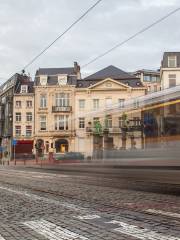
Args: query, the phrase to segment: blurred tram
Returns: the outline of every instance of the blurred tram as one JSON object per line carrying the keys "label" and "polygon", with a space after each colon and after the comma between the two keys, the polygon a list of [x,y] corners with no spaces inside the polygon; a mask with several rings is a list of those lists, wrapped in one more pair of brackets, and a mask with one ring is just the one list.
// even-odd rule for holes
{"label": "blurred tram", "polygon": [[[138,126],[138,128],[130,127],[126,124],[121,126],[121,131],[120,138],[122,139],[121,148],[114,148],[112,144],[102,149],[102,154],[100,154],[99,161],[101,161],[105,164],[112,164],[130,166],[162,166],[166,167],[173,166],[180,166],[180,86],[178,86],[173,88],[165,90],[127,101],[123,110],[115,106],[108,110],[108,114],[115,115],[122,115],[131,116],[131,119],[136,119],[137,113],[139,112],[141,116]],[[125,144],[123,146],[123,141],[127,141],[127,136],[130,136],[131,140],[130,147]],[[136,147],[136,141],[141,142],[140,148]],[[108,140],[108,135],[104,134],[105,144]],[[138,140],[134,137],[138,131]],[[96,154],[96,148],[94,152]],[[97,150],[98,154],[99,150]],[[97,159],[96,155],[95,159]]]}

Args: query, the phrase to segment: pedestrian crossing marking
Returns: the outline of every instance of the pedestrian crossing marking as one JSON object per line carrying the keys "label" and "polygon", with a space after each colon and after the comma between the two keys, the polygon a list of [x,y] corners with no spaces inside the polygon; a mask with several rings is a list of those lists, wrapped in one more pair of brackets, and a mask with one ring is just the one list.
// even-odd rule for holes
{"label": "pedestrian crossing marking", "polygon": [[65,228],[60,227],[55,224],[45,220],[37,220],[35,221],[28,221],[24,223],[24,224],[39,234],[43,235],[45,237],[50,240],[88,240],[90,239],[83,236],[73,232]]}
{"label": "pedestrian crossing marking", "polygon": [[3,235],[0,235],[0,240],[4,240],[6,239],[1,236]]}
{"label": "pedestrian crossing marking", "polygon": [[179,213],[167,212],[159,210],[153,209],[149,209],[145,211],[148,213],[151,213],[158,214],[171,217],[180,218],[180,214]]}
{"label": "pedestrian crossing marking", "polygon": [[101,218],[99,215],[85,215],[83,216],[75,216],[75,218],[82,220],[91,220]]}
{"label": "pedestrian crossing marking", "polygon": [[159,233],[155,231],[154,231],[144,228],[129,224],[119,221],[113,220],[109,222],[106,223],[112,224],[116,224],[120,227],[114,229],[114,231],[119,232],[123,234],[131,236],[138,239],[145,240],[180,240],[180,238],[168,235],[164,235]]}

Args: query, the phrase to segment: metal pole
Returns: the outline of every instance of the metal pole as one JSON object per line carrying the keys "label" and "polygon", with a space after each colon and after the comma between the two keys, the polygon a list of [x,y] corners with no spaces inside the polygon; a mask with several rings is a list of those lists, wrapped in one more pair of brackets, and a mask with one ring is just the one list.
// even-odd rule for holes
{"label": "metal pole", "polygon": [[14,163],[16,166],[16,162],[15,153],[15,144],[14,146]]}

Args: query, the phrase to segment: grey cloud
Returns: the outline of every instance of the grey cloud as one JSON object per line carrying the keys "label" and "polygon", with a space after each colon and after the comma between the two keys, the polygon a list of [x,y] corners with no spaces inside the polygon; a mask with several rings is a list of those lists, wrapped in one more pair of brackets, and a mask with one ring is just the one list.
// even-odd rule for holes
{"label": "grey cloud", "polygon": [[[33,76],[36,70],[40,67],[50,67],[71,66],[74,60],[84,64],[93,58],[152,22],[178,6],[178,0],[150,0],[103,0],[88,16],[59,41],[40,58],[27,70]],[[4,76],[7,77],[13,73],[21,70],[24,65],[48,44],[52,41],[89,7],[96,1],[94,0],[85,1],[81,0],[73,1],[75,0],[31,0],[27,1],[21,0],[0,0],[0,67],[1,65],[0,77]],[[88,74],[108,65],[113,64],[128,71],[134,70],[138,68],[158,68],[161,60],[163,51],[170,50],[178,50],[179,38],[180,33],[178,27],[178,23],[180,19],[180,14],[179,12],[162,23],[103,58],[84,69],[83,73]]]}

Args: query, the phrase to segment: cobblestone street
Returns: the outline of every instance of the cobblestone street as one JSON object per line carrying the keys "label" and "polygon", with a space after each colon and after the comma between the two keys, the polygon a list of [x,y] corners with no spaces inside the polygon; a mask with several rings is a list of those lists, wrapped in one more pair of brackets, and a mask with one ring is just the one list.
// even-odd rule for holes
{"label": "cobblestone street", "polygon": [[[59,172],[61,173],[27,169],[0,168],[0,207],[1,211],[0,218],[0,240],[58,240],[65,239],[69,240],[74,239],[88,240],[105,239],[109,240],[118,239],[116,240],[126,239],[175,240],[180,239],[180,199],[178,194],[168,194],[158,193],[146,190],[143,182],[105,177],[101,175],[84,175]],[[138,184],[140,186],[139,190],[133,188]]]}

